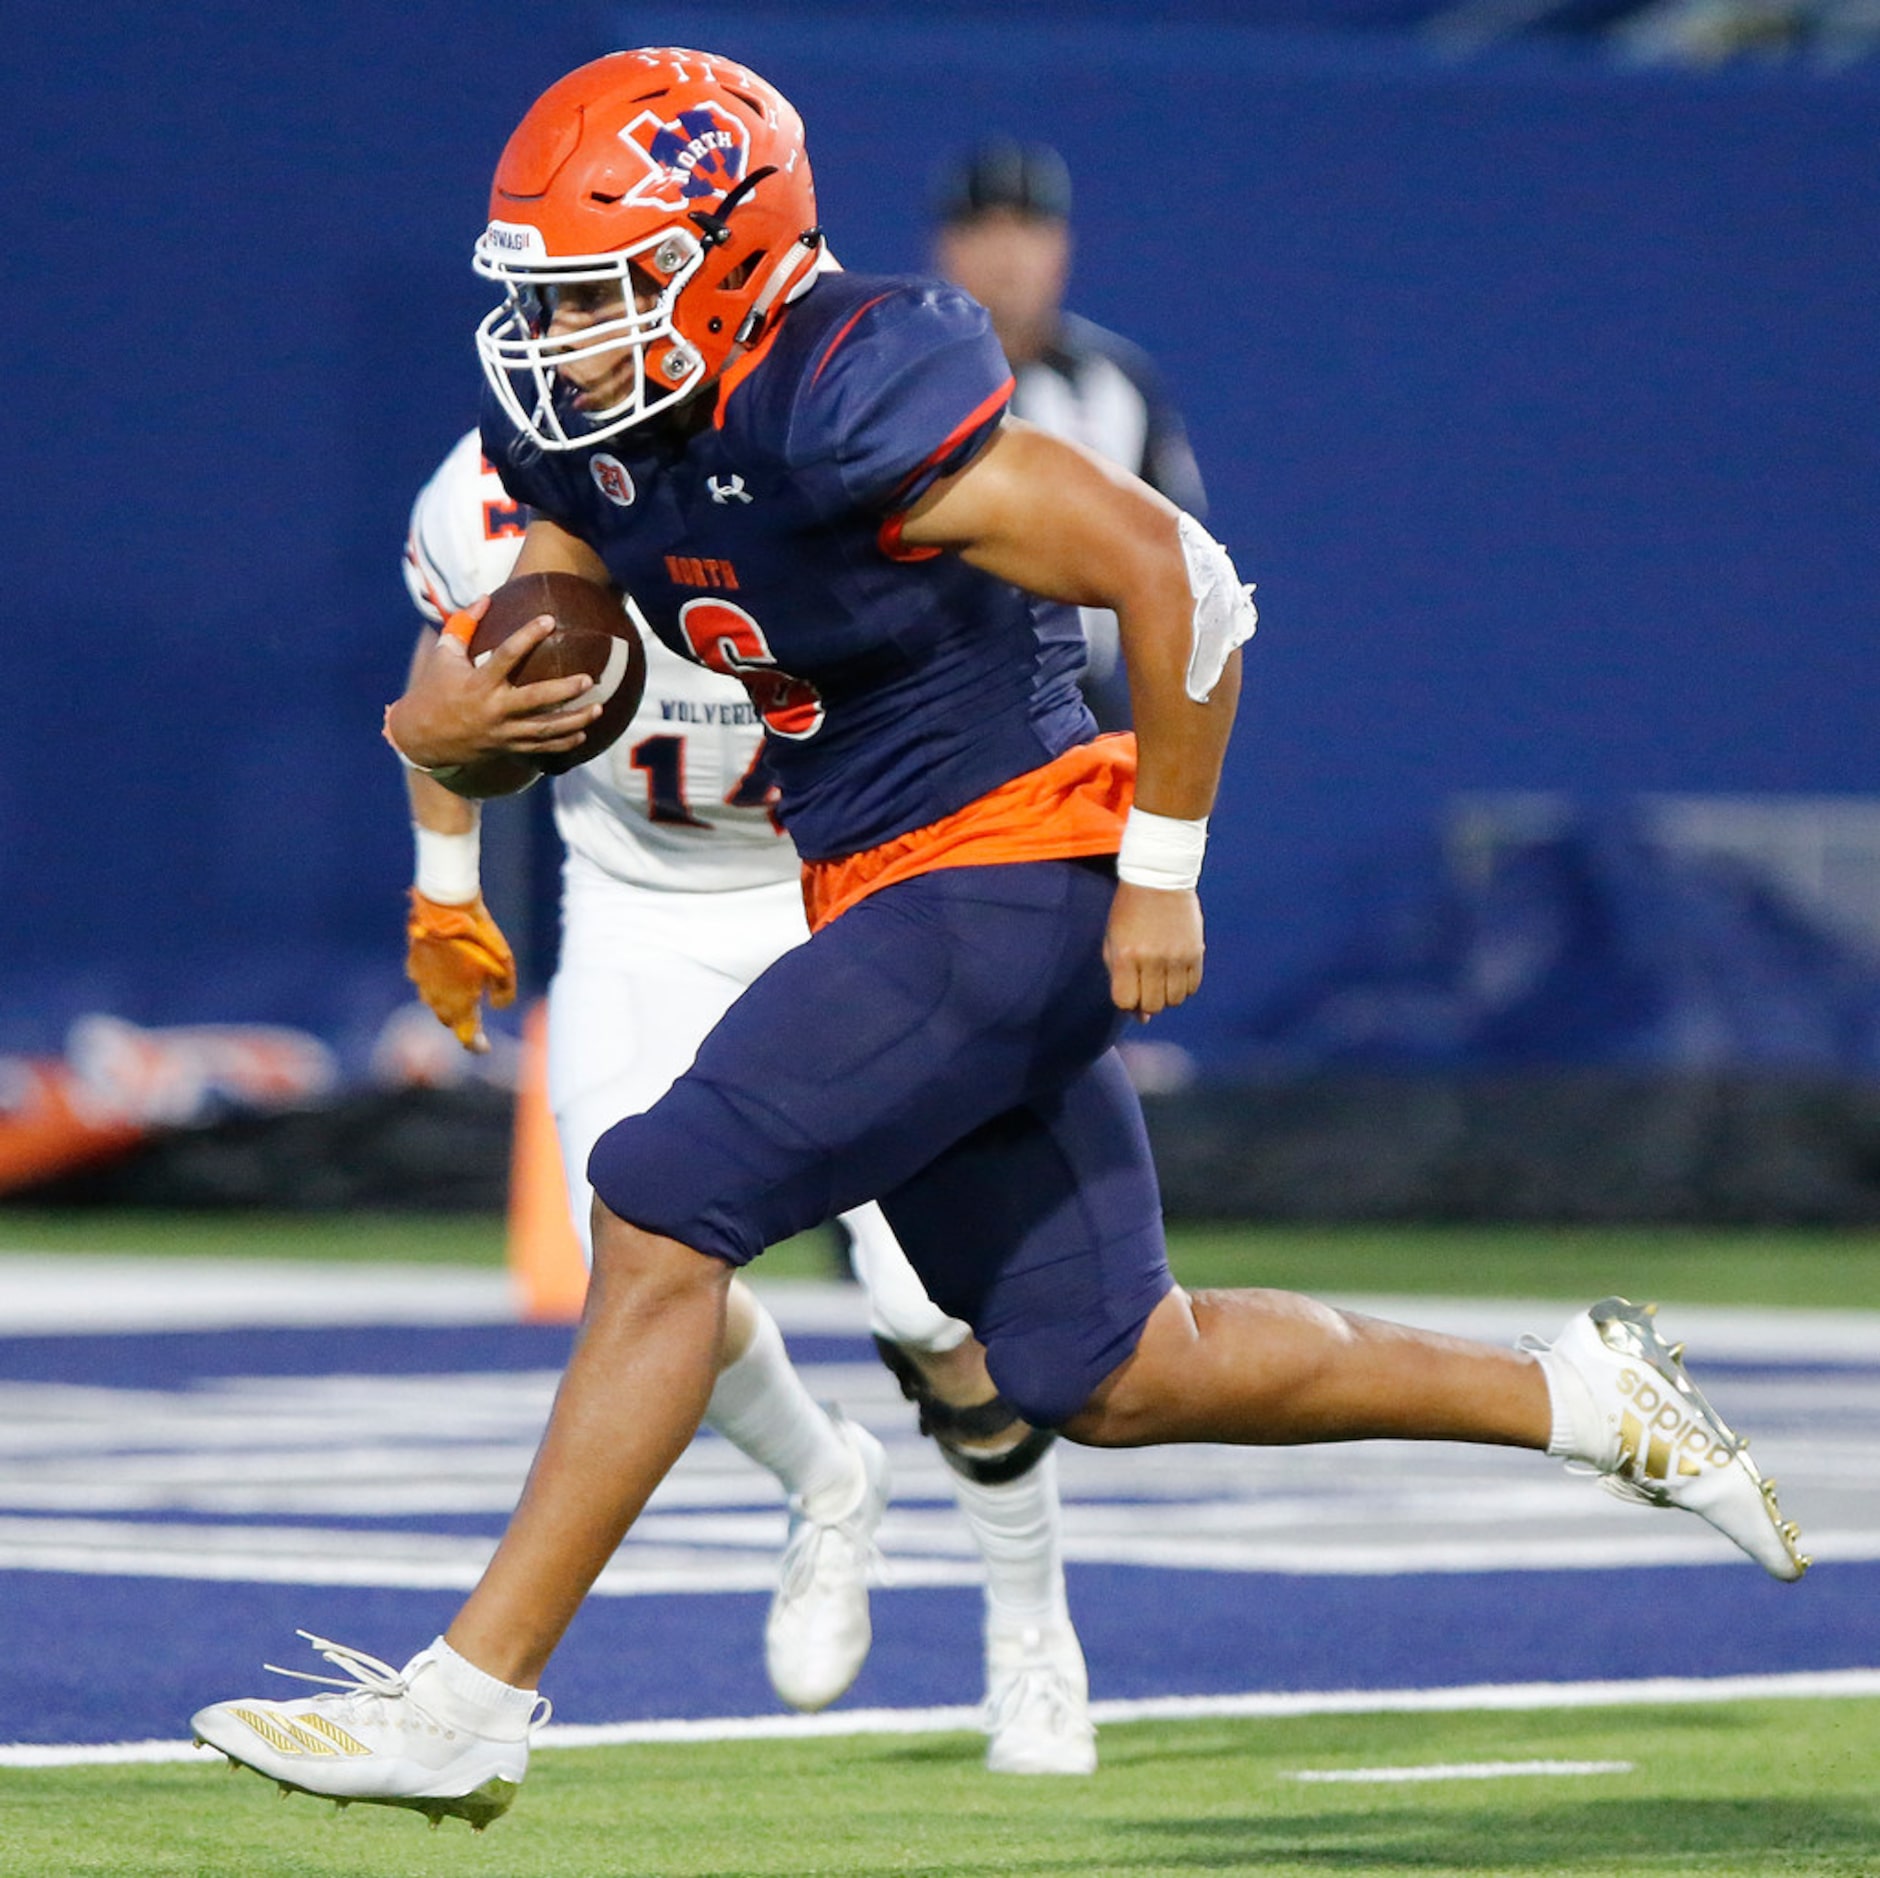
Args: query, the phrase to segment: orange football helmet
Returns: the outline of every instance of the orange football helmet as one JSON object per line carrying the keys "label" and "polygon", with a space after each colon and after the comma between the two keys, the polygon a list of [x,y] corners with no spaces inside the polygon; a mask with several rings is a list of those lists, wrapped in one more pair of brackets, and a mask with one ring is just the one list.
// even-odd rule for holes
{"label": "orange football helmet", "polygon": [[[673,47],[608,54],[562,78],[536,101],[508,141],[495,172],[488,227],[475,246],[474,268],[505,287],[505,299],[479,325],[476,343],[486,376],[511,418],[545,450],[571,449],[616,434],[686,399],[761,337],[778,308],[813,283],[823,249],[800,117],[782,95],[747,68],[717,56]],[[625,389],[600,408],[573,413],[561,365],[621,354],[632,361]],[[555,309],[568,288],[617,287],[621,305],[567,333],[550,335]]]}

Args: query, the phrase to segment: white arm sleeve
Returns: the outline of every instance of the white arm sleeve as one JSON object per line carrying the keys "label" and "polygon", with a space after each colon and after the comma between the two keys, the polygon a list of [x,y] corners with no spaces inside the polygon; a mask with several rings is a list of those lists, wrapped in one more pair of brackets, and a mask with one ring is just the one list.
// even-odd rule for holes
{"label": "white arm sleeve", "polygon": [[1194,606],[1192,623],[1193,645],[1185,679],[1186,694],[1196,703],[1206,703],[1219,680],[1229,655],[1253,636],[1257,623],[1252,583],[1242,583],[1226,550],[1191,516],[1183,512],[1178,524]]}
{"label": "white arm sleeve", "polygon": [[507,581],[522,545],[525,521],[521,510],[508,496],[495,472],[484,461],[477,431],[463,435],[414,500],[402,565],[405,583],[415,605],[426,618],[436,623]]}

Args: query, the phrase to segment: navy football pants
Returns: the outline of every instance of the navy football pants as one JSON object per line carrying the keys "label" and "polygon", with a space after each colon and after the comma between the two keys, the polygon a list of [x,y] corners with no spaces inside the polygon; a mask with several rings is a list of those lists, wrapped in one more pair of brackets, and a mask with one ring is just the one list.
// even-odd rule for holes
{"label": "navy football pants", "polygon": [[1100,946],[1115,883],[1106,862],[1060,861],[940,870],[878,891],[779,960],[736,1002],[703,1044],[692,1067],[651,1110],[618,1123],[595,1146],[588,1175],[603,1203],[628,1222],[741,1266],[773,1243],[877,1197],[934,1302],[975,1327],[1000,1394],[1026,1419],[1047,1427],[1065,1421],[1134,1347],[1149,1313],[1170,1288],[1158,1193],[1139,1104],[1111,1045],[1129,1020],[1113,1006]]}

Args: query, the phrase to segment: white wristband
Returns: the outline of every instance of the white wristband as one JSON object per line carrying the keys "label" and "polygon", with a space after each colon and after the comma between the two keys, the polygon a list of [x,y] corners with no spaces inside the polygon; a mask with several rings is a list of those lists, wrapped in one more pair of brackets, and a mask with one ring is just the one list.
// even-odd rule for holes
{"label": "white wristband", "polygon": [[480,892],[480,824],[463,833],[441,833],[413,823],[416,854],[415,887],[422,896],[441,905],[462,905],[476,900]]}
{"label": "white wristband", "polygon": [[1117,863],[1118,878],[1131,884],[1166,891],[1191,891],[1196,888],[1206,846],[1208,822],[1206,817],[1190,820],[1160,816],[1132,805],[1126,817]]}

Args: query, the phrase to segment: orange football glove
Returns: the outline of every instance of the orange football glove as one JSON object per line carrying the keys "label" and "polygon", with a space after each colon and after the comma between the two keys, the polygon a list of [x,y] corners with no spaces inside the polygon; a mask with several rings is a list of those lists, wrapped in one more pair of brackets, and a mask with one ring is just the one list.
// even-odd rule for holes
{"label": "orange football glove", "polygon": [[445,905],[430,900],[413,887],[409,897],[407,974],[429,1008],[467,1050],[488,1047],[483,1031],[481,1002],[486,993],[493,1008],[505,1007],[514,1000],[517,988],[515,961],[509,945],[480,898],[464,905]]}

